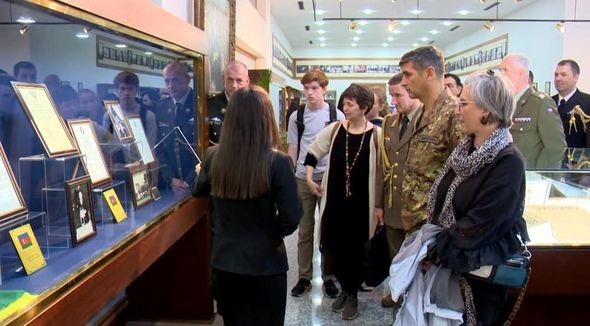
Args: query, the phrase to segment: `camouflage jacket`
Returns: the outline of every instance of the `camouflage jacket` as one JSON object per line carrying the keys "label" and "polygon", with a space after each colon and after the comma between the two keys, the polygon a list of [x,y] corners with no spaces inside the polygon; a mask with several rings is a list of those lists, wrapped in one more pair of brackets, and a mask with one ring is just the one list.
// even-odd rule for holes
{"label": "camouflage jacket", "polygon": [[428,198],[428,193],[441,168],[462,136],[454,113],[457,103],[457,99],[451,96],[444,90],[437,99],[433,107],[427,109],[422,107],[422,116],[415,120],[413,131],[409,143],[409,148],[405,165],[405,171],[402,189],[402,211],[401,215],[404,229],[408,231],[425,221],[427,216],[426,209]]}

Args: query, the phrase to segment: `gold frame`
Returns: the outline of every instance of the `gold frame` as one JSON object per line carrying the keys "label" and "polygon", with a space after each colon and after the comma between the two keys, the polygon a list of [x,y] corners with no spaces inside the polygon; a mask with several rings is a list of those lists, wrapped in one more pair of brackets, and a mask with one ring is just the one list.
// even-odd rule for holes
{"label": "gold frame", "polygon": [[28,210],[15,176],[10,165],[3,147],[0,142],[0,154],[3,165],[7,173],[12,186],[12,189],[15,193],[18,199],[20,206],[18,208],[4,212],[0,212],[0,221],[6,220],[12,217],[20,215],[27,212]]}
{"label": "gold frame", "polygon": [[[41,142],[49,158],[67,156],[80,153],[79,152],[74,140],[58,110],[56,105],[47,87],[43,84],[38,84],[18,82],[11,82],[22,107],[26,114]],[[67,138],[69,142],[69,148],[67,145],[64,150],[58,151],[50,151],[50,145],[47,141],[45,131],[39,129],[38,123],[32,113],[22,94],[24,88],[35,88],[43,90],[49,101],[51,108],[48,112],[54,114],[56,119],[59,121],[60,129],[56,126],[52,126],[55,128],[54,132],[63,131],[65,138]]]}
{"label": "gold frame", "polygon": [[146,199],[138,203],[137,198],[138,189],[136,189],[134,181],[134,176],[141,173],[147,175],[149,180],[149,171],[147,166],[141,165],[137,165],[135,166],[130,166],[128,167],[130,174],[130,186],[132,195],[133,203],[135,210],[137,210],[142,207],[152,202],[153,200],[151,193],[151,188],[152,188],[150,183],[148,183],[147,194]]}
{"label": "gold frame", "polygon": [[[74,246],[96,235],[97,231],[96,222],[93,203],[92,199],[93,195],[91,187],[91,181],[88,175],[65,182],[65,191],[67,206],[67,212],[73,246]],[[74,188],[79,186],[86,188],[87,195],[88,195],[86,199],[88,203],[87,208],[90,216],[89,217],[93,232],[78,239],[76,235],[76,228],[74,219],[76,218],[74,209],[73,208],[75,200],[72,193]]]}
{"label": "gold frame", "polygon": [[[86,156],[86,160],[82,160],[82,162],[86,171],[91,178],[92,187],[108,183],[113,179],[110,173],[108,168],[98,141],[94,127],[90,119],[78,119],[74,120],[67,120],[68,125],[80,152]],[[100,158],[101,161],[108,178],[105,178],[93,181],[91,175],[90,171],[88,167],[87,161],[91,159],[84,153],[82,153],[82,149],[79,143],[73,128],[78,125],[87,125],[91,129],[93,144],[97,147]]]}
{"label": "gold frame", "polygon": [[[144,151],[142,150],[143,146],[137,146],[140,153],[142,163],[146,165],[147,165],[156,161],[156,160],[155,156],[151,148],[151,144],[149,144],[149,141],[146,134],[141,121],[141,117],[137,115],[126,117],[129,124],[130,130],[136,142],[140,141],[143,142],[145,141],[147,144],[147,148],[151,154],[152,158],[152,160],[148,162],[144,160]],[[131,120],[139,120],[139,124],[141,128],[142,135],[144,139],[139,139],[136,135],[135,131],[131,124]]]}
{"label": "gold frame", "polygon": [[[134,140],[133,134],[127,117],[120,105],[120,101],[107,100],[103,101],[105,110],[109,117],[114,132],[118,138],[120,142],[125,142]],[[129,136],[122,137],[118,128],[115,128],[114,118],[113,117],[112,110],[116,110],[117,107],[120,112],[120,114],[123,121],[124,127],[128,130]]]}

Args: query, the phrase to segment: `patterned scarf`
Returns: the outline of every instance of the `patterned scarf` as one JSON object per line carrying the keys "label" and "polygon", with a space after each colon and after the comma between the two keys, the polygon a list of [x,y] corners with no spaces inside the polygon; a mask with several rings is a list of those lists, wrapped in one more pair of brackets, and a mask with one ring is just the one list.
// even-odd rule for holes
{"label": "patterned scarf", "polygon": [[[471,176],[477,174],[480,169],[487,164],[491,163],[501,150],[505,148],[513,141],[512,137],[507,128],[498,128],[486,139],[483,145],[475,150],[470,155],[469,151],[473,143],[473,137],[466,137],[456,146],[451,155],[442,168],[429,193],[427,208],[428,217],[427,222],[430,223],[434,217],[434,210],[438,189],[441,181],[450,170],[452,168],[456,175],[448,188],[441,212],[438,217],[438,222],[443,228],[447,229],[456,223],[455,212],[453,208],[453,199],[458,186]],[[473,293],[467,281],[464,277],[460,276],[460,281],[463,291],[466,307],[466,325],[476,325],[476,313],[473,301]]]}

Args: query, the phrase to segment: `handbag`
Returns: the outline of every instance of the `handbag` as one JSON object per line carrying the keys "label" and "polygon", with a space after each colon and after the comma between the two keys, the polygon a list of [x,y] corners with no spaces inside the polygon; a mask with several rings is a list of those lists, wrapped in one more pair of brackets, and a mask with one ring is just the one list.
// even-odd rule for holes
{"label": "handbag", "polygon": [[389,274],[389,269],[391,262],[389,258],[389,249],[386,234],[385,225],[378,225],[372,238],[368,240],[365,246],[366,253],[365,268],[365,283],[366,285],[375,287],[382,283]]}
{"label": "handbag", "polygon": [[519,289],[524,287],[528,279],[530,272],[530,266],[531,254],[524,243],[519,251],[518,251],[501,264],[495,265],[490,265],[482,266],[478,269],[468,272],[470,278],[506,287]]}

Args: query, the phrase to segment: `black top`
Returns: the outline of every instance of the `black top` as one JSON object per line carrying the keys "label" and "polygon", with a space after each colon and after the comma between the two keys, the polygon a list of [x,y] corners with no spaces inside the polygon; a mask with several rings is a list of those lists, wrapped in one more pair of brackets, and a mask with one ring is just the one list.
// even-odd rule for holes
{"label": "black top", "polygon": [[565,102],[563,106],[559,107],[559,94],[557,94],[552,97],[558,106],[558,112],[562,120],[564,131],[566,137],[567,147],[585,148],[590,146],[590,135],[584,131],[584,126],[578,114],[575,115],[576,120],[575,127],[571,126],[571,133],[569,123],[571,115],[569,113],[578,104],[586,114],[590,114],[590,94],[584,93],[576,89],[575,93],[571,96],[569,100]]}
{"label": "black top", "polygon": [[[458,186],[453,201],[455,212],[456,224],[450,228],[442,231],[437,235],[436,244],[429,249],[429,260],[435,263],[442,263],[443,266],[458,272],[467,272],[486,265],[495,265],[503,262],[520,248],[521,244],[516,235],[520,233],[527,242],[526,223],[522,217],[524,209],[525,184],[524,163],[522,156],[513,144],[500,151],[491,163],[483,166],[477,174],[468,178]],[[452,180],[455,176],[455,172],[451,169],[441,181],[437,190],[435,206],[435,217],[431,223],[438,224],[438,215],[441,211],[444,199]]]}
{"label": "black top", "polygon": [[[271,167],[271,191],[259,198],[247,200],[230,200],[212,196],[211,228],[212,234],[212,255],[211,264],[213,268],[233,273],[259,276],[280,274],[288,270],[287,257],[283,238],[296,230],[303,211],[297,192],[297,188],[290,158],[281,152],[276,152]],[[209,173],[211,160],[215,153],[216,147],[211,147],[206,152],[202,164],[202,169],[193,189],[193,195],[197,197],[209,196],[211,192],[210,177]],[[235,166],[240,166],[238,161]]]}
{"label": "black top", "polygon": [[222,90],[220,93],[208,99],[209,126],[209,138],[212,143],[217,144],[219,141],[220,136],[226,109],[228,105],[228,100],[225,94],[225,90]]}

